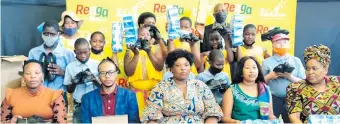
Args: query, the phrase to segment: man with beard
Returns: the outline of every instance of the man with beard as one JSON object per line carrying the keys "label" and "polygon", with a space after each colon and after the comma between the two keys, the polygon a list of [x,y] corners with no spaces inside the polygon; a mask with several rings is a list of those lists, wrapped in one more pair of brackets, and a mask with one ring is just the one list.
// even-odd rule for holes
{"label": "man with beard", "polygon": [[120,72],[119,68],[117,66],[110,58],[105,59],[99,64],[98,69],[99,75],[99,79],[101,83],[101,87],[82,96],[82,100],[81,109],[82,114],[81,123],[92,123],[91,117],[103,116],[122,115],[128,115],[128,123],[138,123],[139,121],[138,107],[135,93],[121,87],[117,85],[117,77]]}
{"label": "man with beard", "polygon": [[254,45],[256,37],[256,27],[252,24],[248,24],[244,27],[243,32],[243,40],[244,44],[243,46],[239,46],[238,45],[236,54],[237,56],[237,60],[239,61],[242,57],[247,56],[253,56],[261,65],[263,61],[263,60],[271,56],[261,47]]}
{"label": "man with beard", "polygon": [[[230,24],[226,22],[227,15],[227,11],[225,5],[221,3],[215,5],[214,10],[214,14],[215,21],[214,23],[209,25],[205,27],[204,31],[204,35],[203,42],[201,42],[200,46],[200,50],[201,54],[203,52],[209,51],[211,50],[211,46],[209,44],[209,32],[211,32],[211,30],[216,29],[214,30],[219,30],[219,32],[221,35],[225,35],[225,33],[231,33],[230,30]],[[230,37],[226,40],[230,40],[232,38]]]}

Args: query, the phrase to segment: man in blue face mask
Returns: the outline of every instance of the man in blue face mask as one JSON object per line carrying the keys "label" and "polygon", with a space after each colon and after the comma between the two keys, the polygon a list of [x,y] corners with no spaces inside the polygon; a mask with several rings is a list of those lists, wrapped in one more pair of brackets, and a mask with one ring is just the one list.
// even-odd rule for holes
{"label": "man in blue face mask", "polygon": [[83,20],[77,17],[75,13],[71,11],[64,11],[61,16],[61,20],[59,23],[59,24],[62,28],[62,31],[61,40],[64,42],[62,43],[65,48],[72,50],[74,49],[73,45],[76,39],[81,38],[79,37],[84,37],[80,32],[79,34],[78,30],[81,26],[83,24]]}
{"label": "man in blue face mask", "polygon": [[229,23],[226,22],[227,17],[227,13],[226,8],[223,3],[218,3],[220,4],[215,5],[214,9],[214,13],[213,15],[215,19],[215,21],[214,23],[209,25],[205,27],[204,34],[203,42],[200,45],[200,51],[203,52],[209,51],[211,50],[211,46],[209,44],[209,32],[214,29],[220,31],[218,32],[222,35],[224,35],[224,33],[231,33],[227,31],[231,28],[229,27],[231,27]]}

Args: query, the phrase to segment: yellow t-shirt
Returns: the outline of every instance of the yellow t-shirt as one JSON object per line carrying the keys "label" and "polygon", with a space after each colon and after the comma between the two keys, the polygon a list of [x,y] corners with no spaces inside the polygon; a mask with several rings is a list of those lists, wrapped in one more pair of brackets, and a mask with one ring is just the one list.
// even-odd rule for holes
{"label": "yellow t-shirt", "polygon": [[74,49],[74,45],[75,41],[79,38],[83,38],[82,37],[84,38],[84,34],[83,36],[82,34],[78,32],[76,35],[77,35],[77,37],[72,39],[66,39],[62,34],[60,37],[61,42],[62,40],[62,44],[64,48],[69,49],[73,51]]}
{"label": "yellow t-shirt", "polygon": [[[191,52],[190,44],[187,42],[181,42],[180,39],[176,39],[175,41],[174,39],[174,45],[175,49],[181,49]],[[193,74],[197,75],[198,74],[195,64],[193,63],[194,64],[190,67],[192,68],[190,69]]]}
{"label": "yellow t-shirt", "polygon": [[253,46],[255,47],[252,49],[247,49],[243,46],[240,47],[240,48],[242,56],[252,56],[256,58],[256,59],[259,63],[260,64],[262,65],[262,63],[264,59],[264,52],[262,48],[257,46]]}
{"label": "yellow t-shirt", "polygon": [[94,54],[91,50],[90,54],[90,58],[99,62],[103,61],[102,60],[107,58],[108,57],[112,59],[112,55],[113,55],[111,51],[104,48],[104,51],[99,54]]}
{"label": "yellow t-shirt", "polygon": [[[228,61],[226,59],[225,62],[224,67],[222,71],[226,73],[227,73],[228,76],[231,82],[232,79],[230,71],[230,65]],[[209,69],[210,65],[210,64],[207,60],[208,56],[205,56],[203,57],[204,61],[203,59],[204,62],[205,70]],[[227,57],[227,51],[226,50],[222,50],[222,52],[224,56],[225,60]]]}
{"label": "yellow t-shirt", "polygon": [[[140,90],[144,90],[148,91],[150,90],[162,79],[163,73],[162,71],[157,71],[153,65],[147,54],[144,50],[139,50],[139,59],[135,70],[133,75],[129,77],[128,76],[128,81],[133,88]],[[154,54],[155,50],[155,46],[153,46],[152,45],[151,50]],[[130,55],[133,57],[134,55],[132,51],[130,51]]]}

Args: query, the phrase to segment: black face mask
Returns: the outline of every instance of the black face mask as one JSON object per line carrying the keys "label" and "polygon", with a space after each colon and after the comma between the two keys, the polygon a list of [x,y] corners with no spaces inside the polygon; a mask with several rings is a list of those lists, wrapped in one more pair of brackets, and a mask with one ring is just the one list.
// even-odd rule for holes
{"label": "black face mask", "polygon": [[216,68],[212,66],[211,66],[209,70],[211,74],[212,73],[214,75],[221,72],[223,69],[224,68]]}
{"label": "black face mask", "polygon": [[96,49],[91,48],[91,50],[94,54],[98,54],[103,52],[104,49],[98,50],[94,50]]}
{"label": "black face mask", "polygon": [[243,39],[244,45],[251,47],[249,46],[254,46],[252,45],[256,42],[255,41],[250,44],[247,44]]}
{"label": "black face mask", "polygon": [[215,19],[217,23],[221,23],[225,22],[227,17],[227,13],[225,12],[220,12],[215,14]]}

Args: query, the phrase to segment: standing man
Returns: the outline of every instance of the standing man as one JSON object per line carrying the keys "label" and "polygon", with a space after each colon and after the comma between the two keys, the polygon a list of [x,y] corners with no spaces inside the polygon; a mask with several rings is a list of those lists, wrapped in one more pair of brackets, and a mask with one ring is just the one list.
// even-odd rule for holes
{"label": "standing man", "polygon": [[[203,42],[201,42],[200,46],[200,50],[201,54],[203,52],[209,51],[211,50],[211,46],[209,44],[209,31],[210,33],[212,29],[219,30],[219,32],[222,36],[224,32],[225,33],[228,33],[225,31],[229,30],[230,32],[230,24],[226,22],[227,16],[227,11],[225,5],[221,3],[215,5],[214,9],[214,13],[213,15],[215,19],[215,21],[214,23],[209,25],[205,27],[204,32]],[[230,40],[232,39],[227,39]]]}

